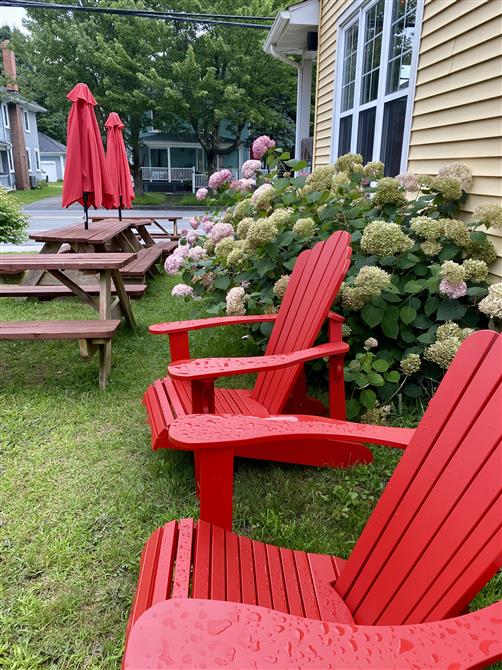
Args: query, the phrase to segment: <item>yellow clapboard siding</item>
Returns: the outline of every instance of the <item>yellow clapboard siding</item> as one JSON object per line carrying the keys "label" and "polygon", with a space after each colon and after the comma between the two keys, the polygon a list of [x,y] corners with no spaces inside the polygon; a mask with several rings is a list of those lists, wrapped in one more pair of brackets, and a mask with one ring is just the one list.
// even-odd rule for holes
{"label": "yellow clapboard siding", "polygon": [[500,18],[497,17],[461,35],[455,37],[450,40],[442,42],[438,45],[429,49],[425,49],[426,41],[425,37],[422,40],[421,47],[420,67],[424,68],[476,46],[484,42],[492,39],[500,35]]}
{"label": "yellow clapboard siding", "polygon": [[[462,96],[459,89],[481,81],[486,82],[491,79],[498,78],[500,75],[499,67],[501,59],[499,54],[497,56],[483,62],[474,64],[470,67],[443,77],[430,81],[425,82],[420,79],[423,73],[419,73],[417,79],[417,87],[415,99],[420,100],[424,98],[444,94],[445,92],[452,91],[456,92],[458,96]],[[500,92],[496,90],[496,95]]]}
{"label": "yellow clapboard siding", "polygon": [[498,97],[487,100],[482,100],[468,105],[418,114],[415,112],[413,120],[413,129],[416,130],[439,127],[450,126],[463,123],[476,122],[481,119],[488,119],[495,118],[500,119],[502,112],[502,97]]}
{"label": "yellow clapboard siding", "polygon": [[437,14],[445,10],[449,6],[455,4],[456,0],[438,0],[435,2],[429,4],[426,10],[426,18],[430,19]]}
{"label": "yellow clapboard siding", "polygon": [[425,67],[422,62],[420,64],[419,75],[417,79],[417,83],[421,84],[438,79],[442,77],[451,76],[455,73],[471,68],[475,64],[482,63],[491,58],[501,57],[502,53],[502,37],[499,35],[472,48],[453,55],[451,57]]}
{"label": "yellow clapboard siding", "polygon": [[[467,164],[474,174],[481,177],[492,177],[499,178],[502,171],[502,161],[497,157],[471,158],[466,158],[462,156],[458,156],[455,160]],[[426,158],[422,160],[416,158],[409,162],[409,169],[412,170],[412,161],[413,163],[413,171],[420,173],[437,174],[439,168],[451,161],[445,161],[444,158],[434,159]],[[426,168],[422,169],[421,165],[426,165]]]}
{"label": "yellow clapboard siding", "polygon": [[434,159],[443,158],[450,160],[462,156],[465,158],[475,158],[481,156],[488,156],[499,157],[501,154],[501,142],[493,139],[473,139],[468,141],[450,143],[448,142],[433,144],[420,145],[416,146],[412,143],[410,147],[409,158],[412,161],[414,157],[423,159],[428,158]]}
{"label": "yellow clapboard siding", "polygon": [[[447,35],[449,31],[460,33],[472,29],[481,22],[485,21],[498,15],[500,11],[500,5],[498,0],[459,0],[445,8],[442,12],[438,12],[433,16],[428,16],[427,9],[431,4],[431,0],[427,0],[422,30],[422,40],[434,33],[441,33],[441,41],[448,39]],[[435,4],[436,0],[432,4]]]}
{"label": "yellow clapboard siding", "polygon": [[463,88],[461,94],[457,91],[447,91],[435,96],[422,99],[418,99],[415,95],[414,110],[414,116],[420,114],[451,109],[458,107],[464,107],[485,100],[491,99],[495,96],[500,95],[499,77],[495,68],[493,79],[489,81],[476,82]]}
{"label": "yellow clapboard siding", "polygon": [[501,133],[501,119],[498,117],[449,125],[445,134],[445,126],[440,126],[420,130],[413,128],[412,133],[412,141],[414,145],[442,142],[449,142],[469,140],[474,137],[483,138],[499,138]]}

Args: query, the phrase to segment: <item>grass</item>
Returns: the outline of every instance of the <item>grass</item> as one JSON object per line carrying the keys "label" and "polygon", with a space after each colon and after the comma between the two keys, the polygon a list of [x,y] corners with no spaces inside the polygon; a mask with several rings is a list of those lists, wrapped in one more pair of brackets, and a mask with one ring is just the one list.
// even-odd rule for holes
{"label": "grass", "polygon": [[200,206],[200,202],[195,197],[194,193],[169,193],[147,192],[149,193],[137,194],[133,203],[134,205],[149,206],[158,206],[175,207],[179,205],[183,205],[187,206],[194,205]]}
{"label": "grass", "polygon": [[42,188],[38,188],[27,190],[12,191],[11,193],[17,202],[24,205],[32,203],[49,197],[60,196],[62,193],[63,182],[58,182],[56,183],[50,183]]}
{"label": "grass", "polygon": [[[119,670],[124,632],[137,577],[140,551],[149,533],[168,519],[197,515],[191,457],[185,452],[151,452],[141,396],[148,384],[166,370],[167,348],[165,338],[148,335],[147,325],[160,321],[187,318],[190,307],[169,297],[173,280],[162,276],[151,283],[145,297],[133,305],[139,326],[136,336],[122,327],[113,344],[114,361],[110,386],[104,394],[97,389],[97,359],[86,364],[79,356],[76,342],[0,342],[0,377],[2,381],[2,498],[1,549],[0,668],[16,670]],[[286,546],[347,556],[400,457],[396,451],[377,447],[373,465],[345,470],[324,470],[259,462],[238,462],[235,486],[235,527],[253,537]],[[5,300],[0,305],[1,319],[94,318],[93,310],[72,300],[45,302]],[[238,329],[217,329],[193,333],[193,354],[229,355],[253,353]],[[500,588],[493,579],[476,601],[478,607],[500,598]],[[402,425],[412,419],[401,416]]]}

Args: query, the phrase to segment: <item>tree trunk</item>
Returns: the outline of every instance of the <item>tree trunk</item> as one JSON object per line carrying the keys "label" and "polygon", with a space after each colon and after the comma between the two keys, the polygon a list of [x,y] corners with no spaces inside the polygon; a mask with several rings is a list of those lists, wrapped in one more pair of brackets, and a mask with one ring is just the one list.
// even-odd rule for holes
{"label": "tree trunk", "polygon": [[135,193],[139,195],[143,194],[143,183],[141,173],[140,150],[140,141],[139,137],[140,131],[140,126],[136,127],[137,124],[131,123],[130,134],[130,146],[132,157],[132,174],[134,181]]}
{"label": "tree trunk", "polygon": [[208,174],[209,176],[217,171],[217,154],[213,146],[209,149],[206,149],[206,154],[208,166]]}

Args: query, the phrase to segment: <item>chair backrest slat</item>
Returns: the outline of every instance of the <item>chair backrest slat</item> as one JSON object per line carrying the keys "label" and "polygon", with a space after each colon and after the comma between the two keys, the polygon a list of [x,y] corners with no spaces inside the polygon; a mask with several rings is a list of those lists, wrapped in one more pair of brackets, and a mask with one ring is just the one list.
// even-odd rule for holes
{"label": "chair backrest slat", "polygon": [[457,613],[495,572],[502,560],[501,497],[500,473],[502,469],[502,337],[490,331],[481,331],[469,337],[462,345],[436,393],[350,557],[335,587],[344,598],[358,623],[377,624],[405,624],[444,618]]}
{"label": "chair backrest slat", "polygon": [[[343,231],[338,231],[329,237],[326,241],[317,243],[311,250],[306,250],[299,255],[295,266],[266,350],[266,355],[290,353],[313,346],[316,339],[338,292],[340,286],[348,270],[351,256],[350,235]],[[301,365],[283,369],[259,374],[253,392],[253,397],[271,413],[281,413],[301,369]]]}

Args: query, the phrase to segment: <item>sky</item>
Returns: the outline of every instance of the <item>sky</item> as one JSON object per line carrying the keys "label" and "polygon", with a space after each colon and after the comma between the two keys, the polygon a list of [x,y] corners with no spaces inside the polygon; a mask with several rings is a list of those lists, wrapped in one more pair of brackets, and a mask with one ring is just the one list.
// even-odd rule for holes
{"label": "sky", "polygon": [[22,8],[0,7],[0,26],[4,25],[8,25],[11,27],[15,27],[22,28],[22,18],[26,15],[26,11]]}

